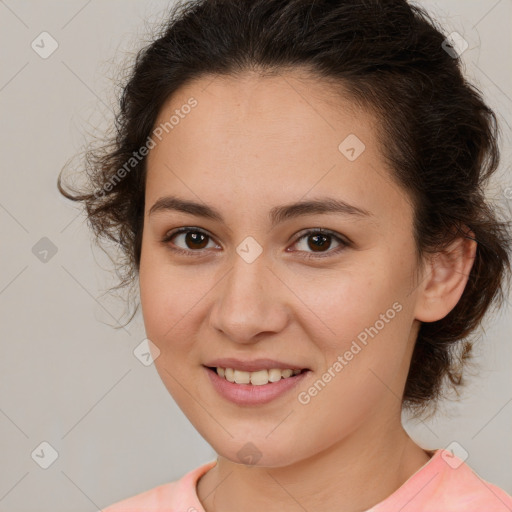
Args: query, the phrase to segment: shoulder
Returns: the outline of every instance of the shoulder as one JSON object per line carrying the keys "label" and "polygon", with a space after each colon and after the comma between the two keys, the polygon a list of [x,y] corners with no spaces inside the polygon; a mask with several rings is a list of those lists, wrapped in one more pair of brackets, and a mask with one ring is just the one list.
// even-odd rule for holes
{"label": "shoulder", "polygon": [[179,480],[161,485],[148,490],[141,493],[117,502],[103,509],[102,512],[138,512],[143,510],[149,512],[160,512],[162,504],[167,503],[172,499],[176,492],[176,489],[179,483]]}
{"label": "shoulder", "polygon": [[438,449],[430,460],[404,483],[401,487],[385,500],[374,507],[369,512],[387,512],[399,510],[403,512],[430,512],[434,510],[442,512],[512,512],[512,497],[499,487],[484,480],[462,460],[448,450]]}
{"label": "shoulder", "polygon": [[439,472],[440,479],[439,484],[439,488],[450,504],[453,503],[447,510],[457,512],[480,512],[484,510],[495,512],[508,512],[512,511],[512,497],[501,488],[485,480],[480,476],[468,465],[450,452],[442,449],[440,458],[444,463]]}
{"label": "shoulder", "polygon": [[216,461],[211,461],[203,465],[192,470],[177,480],[157,486],[153,488],[122,500],[102,509],[102,512],[174,512],[178,510],[185,512],[195,510],[198,512],[203,509],[197,497],[196,488],[196,484],[200,477],[216,464]]}

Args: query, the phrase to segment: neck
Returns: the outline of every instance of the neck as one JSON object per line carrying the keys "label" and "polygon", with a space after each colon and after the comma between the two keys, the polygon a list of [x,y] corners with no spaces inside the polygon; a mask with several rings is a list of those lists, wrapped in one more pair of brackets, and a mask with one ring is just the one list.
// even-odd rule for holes
{"label": "neck", "polygon": [[232,510],[282,512],[301,510],[339,510],[345,512],[364,511],[388,497],[429,460],[429,455],[411,440],[397,418],[399,425],[380,426],[378,431],[370,432],[362,428],[320,453],[286,466],[278,467],[244,466],[219,456],[216,465],[199,480],[197,488],[198,496],[207,512],[224,512]]}

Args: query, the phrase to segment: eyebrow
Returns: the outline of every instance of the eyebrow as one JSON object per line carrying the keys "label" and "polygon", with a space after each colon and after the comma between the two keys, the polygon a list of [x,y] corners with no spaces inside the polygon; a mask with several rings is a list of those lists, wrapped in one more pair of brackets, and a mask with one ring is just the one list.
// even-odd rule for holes
{"label": "eyebrow", "polygon": [[[269,211],[269,219],[272,227],[287,220],[301,216],[317,214],[335,214],[351,216],[358,218],[372,217],[374,215],[367,210],[348,203],[342,200],[330,197],[322,197],[311,200],[302,201],[274,207]],[[225,223],[223,216],[219,211],[212,207],[205,204],[179,198],[175,196],[165,196],[157,200],[150,209],[148,215],[165,211],[177,211]]]}

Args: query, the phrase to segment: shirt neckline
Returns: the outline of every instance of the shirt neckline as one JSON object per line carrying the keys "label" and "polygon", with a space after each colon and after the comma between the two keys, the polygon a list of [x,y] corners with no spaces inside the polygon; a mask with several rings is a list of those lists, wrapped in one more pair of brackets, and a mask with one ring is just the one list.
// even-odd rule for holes
{"label": "shirt neckline", "polygon": [[[395,503],[401,503],[407,501],[408,496],[411,492],[411,484],[414,480],[414,489],[425,486],[438,474],[443,470],[438,463],[445,464],[442,458],[443,449],[429,450],[423,450],[431,457],[391,494],[364,512],[378,512],[381,507],[389,506]],[[188,488],[192,487],[193,491],[193,496],[195,503],[193,505],[197,510],[197,512],[205,512],[204,508],[198,497],[197,486],[199,479],[217,464],[217,459],[206,463],[188,473],[184,478],[183,485]]]}

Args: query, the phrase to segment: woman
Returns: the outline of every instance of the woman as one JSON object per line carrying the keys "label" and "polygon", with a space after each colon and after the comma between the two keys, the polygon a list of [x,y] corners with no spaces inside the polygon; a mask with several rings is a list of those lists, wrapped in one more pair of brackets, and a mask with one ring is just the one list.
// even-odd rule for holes
{"label": "woman", "polygon": [[219,456],[176,481],[113,504],[106,511],[337,511],[511,511],[512,499],[503,489],[482,480],[451,450],[426,451],[409,437],[400,422],[403,407],[418,415],[434,410],[446,383],[461,383],[461,365],[470,353],[470,337],[492,304],[499,303],[509,268],[510,234],[487,204],[482,189],[499,162],[495,115],[461,73],[459,62],[460,39],[443,35],[426,13],[402,0],[351,0],[307,2],[300,0],[202,0],[177,6],[162,34],[139,54],[121,100],[116,139],[88,160],[91,189],[83,193],[60,191],[72,200],[83,201],[96,234],[116,241],[125,252],[123,285],[137,279],[149,348],[162,381],[191,422]]}

